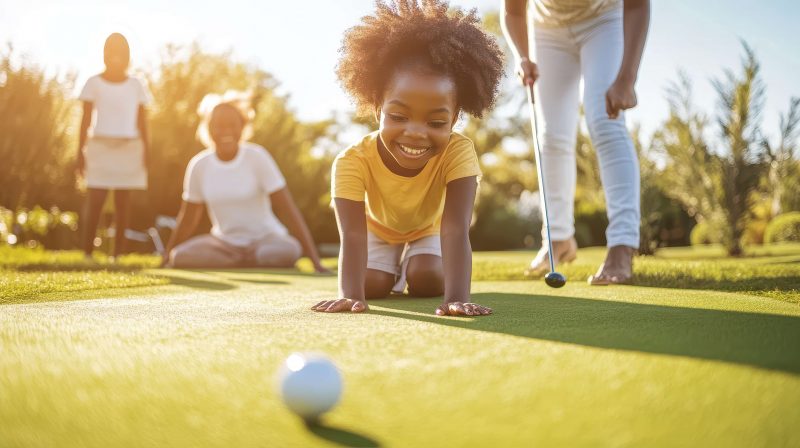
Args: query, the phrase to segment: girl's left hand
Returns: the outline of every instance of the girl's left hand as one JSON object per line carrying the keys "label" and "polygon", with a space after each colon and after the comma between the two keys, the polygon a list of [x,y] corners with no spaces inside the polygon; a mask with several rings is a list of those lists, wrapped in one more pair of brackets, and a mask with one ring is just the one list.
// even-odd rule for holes
{"label": "girl's left hand", "polygon": [[633,82],[627,81],[618,77],[608,90],[606,94],[606,108],[609,118],[613,119],[617,119],[620,111],[632,108],[638,104]]}
{"label": "girl's left hand", "polygon": [[333,275],[333,271],[330,270],[319,263],[318,263],[314,265],[314,269],[317,274],[328,275]]}
{"label": "girl's left hand", "polygon": [[145,150],[143,151],[142,158],[142,163],[145,170],[149,170],[149,149],[145,147]]}
{"label": "girl's left hand", "polygon": [[493,309],[471,302],[451,302],[447,303],[444,303],[435,310],[435,314],[439,316],[475,316],[488,315],[493,313]]}

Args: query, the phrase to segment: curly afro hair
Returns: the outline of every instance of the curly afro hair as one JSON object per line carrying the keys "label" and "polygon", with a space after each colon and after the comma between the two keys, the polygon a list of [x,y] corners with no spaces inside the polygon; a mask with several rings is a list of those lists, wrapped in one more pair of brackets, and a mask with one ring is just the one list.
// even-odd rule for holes
{"label": "curly afro hair", "polygon": [[376,14],[363,17],[360,24],[348,29],[344,37],[336,72],[344,88],[353,98],[360,112],[370,111],[381,104],[386,85],[397,69],[410,67],[426,69],[452,78],[456,86],[458,108],[479,118],[495,104],[499,81],[503,74],[503,54],[495,39],[480,28],[480,20],[475,9],[465,13],[460,9],[449,10],[448,2],[440,0],[393,0],[389,3],[376,0]]}

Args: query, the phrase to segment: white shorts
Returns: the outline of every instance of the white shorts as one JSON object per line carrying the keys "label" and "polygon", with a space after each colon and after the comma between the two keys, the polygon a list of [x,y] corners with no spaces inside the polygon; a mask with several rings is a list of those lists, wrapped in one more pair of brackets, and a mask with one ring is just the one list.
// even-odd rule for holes
{"label": "white shorts", "polygon": [[397,280],[391,292],[398,293],[403,293],[407,285],[406,274],[409,259],[413,256],[427,254],[442,257],[440,235],[427,236],[411,242],[398,244],[391,244],[381,239],[368,230],[368,257],[367,268],[393,274]]}
{"label": "white shorts", "polygon": [[91,137],[87,143],[86,150],[86,179],[88,188],[111,189],[130,189],[143,190],[147,188],[147,173],[143,162],[144,144],[140,138]]}

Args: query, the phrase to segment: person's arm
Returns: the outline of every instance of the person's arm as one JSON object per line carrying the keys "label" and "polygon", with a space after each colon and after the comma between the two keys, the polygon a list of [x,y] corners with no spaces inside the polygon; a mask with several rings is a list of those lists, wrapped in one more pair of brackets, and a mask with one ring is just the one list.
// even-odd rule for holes
{"label": "person's arm", "polygon": [[330,273],[330,271],[322,265],[317,249],[312,236],[302,215],[295,203],[288,188],[284,187],[270,195],[273,210],[282,222],[287,225],[289,231],[301,244],[304,254],[310,258],[313,264],[315,271],[319,273]]}
{"label": "person's arm", "polygon": [[145,168],[148,169],[149,167],[150,155],[149,132],[147,121],[147,111],[144,105],[140,104],[138,109],[137,118],[137,126],[141,140],[142,140],[144,150],[143,153],[143,163]]}
{"label": "person's arm", "polygon": [[83,101],[83,110],[79,133],[79,139],[76,163],[76,172],[80,177],[84,176],[85,170],[85,156],[84,149],[88,136],[88,130],[91,123],[93,108],[93,102]]}
{"label": "person's arm", "polygon": [[442,258],[444,274],[444,301],[436,310],[436,315],[476,315],[491,314],[491,309],[472,303],[470,297],[472,258],[472,252],[469,237],[469,229],[477,188],[477,181],[475,175],[450,181],[447,186],[441,229]]}
{"label": "person's arm", "polygon": [[528,27],[527,20],[527,0],[505,0],[503,4],[501,27],[515,57],[516,72],[524,85],[532,85],[538,77],[538,69],[535,63],[531,59],[529,49]]}
{"label": "person's arm", "polygon": [[607,112],[610,118],[617,119],[620,110],[631,109],[637,105],[637,99],[635,91],[635,86],[649,26],[650,14],[650,0],[624,0],[623,24],[624,40],[624,46],[623,59],[616,79],[606,94],[606,102]]}
{"label": "person's arm", "polygon": [[199,223],[205,211],[205,205],[183,201],[178,215],[176,227],[171,235],[162,258],[162,266],[166,266],[169,261],[169,254],[175,247],[189,238],[193,234]]}
{"label": "person's arm", "polygon": [[319,302],[311,308],[316,311],[331,312],[349,311],[356,312],[362,312],[369,309],[365,297],[365,282],[367,267],[367,233],[365,203],[336,197],[334,201],[341,246],[339,260],[339,295],[338,299]]}

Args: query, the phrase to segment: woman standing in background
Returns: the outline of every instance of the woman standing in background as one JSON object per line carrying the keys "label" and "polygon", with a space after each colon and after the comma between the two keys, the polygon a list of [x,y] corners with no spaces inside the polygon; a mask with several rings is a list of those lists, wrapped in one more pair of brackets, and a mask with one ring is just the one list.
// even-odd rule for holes
{"label": "woman standing in background", "polygon": [[[77,164],[76,168],[79,176],[85,177],[88,190],[88,194],[82,221],[82,246],[86,258],[91,260],[94,239],[103,205],[109,190],[114,190],[115,220],[115,239],[112,260],[125,252],[125,231],[128,225],[131,191],[147,189],[148,133],[145,107],[150,101],[150,96],[143,82],[127,74],[130,61],[130,49],[126,38],[118,33],[113,33],[105,40],[104,53],[105,71],[88,79],[78,98],[83,102],[83,113],[80,130]],[[89,137],[90,126],[92,131]]]}

